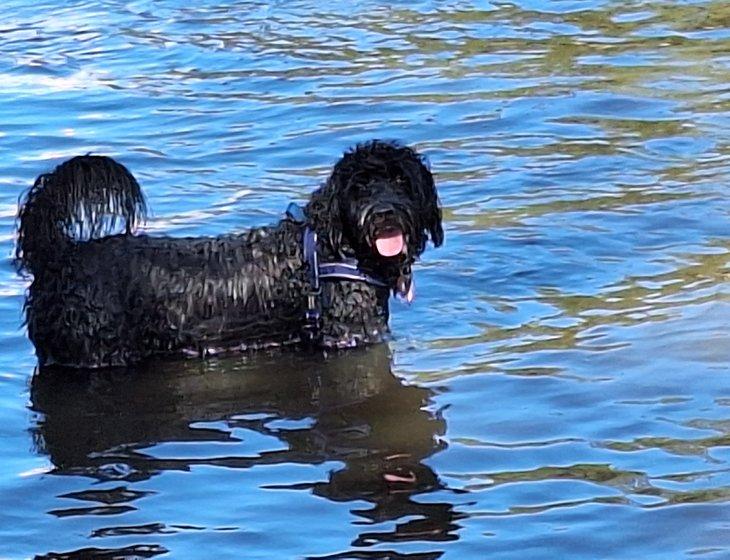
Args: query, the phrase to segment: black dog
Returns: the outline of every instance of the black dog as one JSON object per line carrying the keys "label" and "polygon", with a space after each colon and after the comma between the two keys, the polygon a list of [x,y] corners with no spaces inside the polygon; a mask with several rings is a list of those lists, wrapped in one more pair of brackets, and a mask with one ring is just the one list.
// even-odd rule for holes
{"label": "black dog", "polygon": [[[18,266],[34,275],[25,306],[28,329],[41,365],[57,364],[74,367],[127,366],[151,355],[177,353],[202,355],[303,342],[326,348],[342,348],[380,341],[388,331],[388,301],[391,290],[411,299],[411,265],[424,250],[429,235],[435,247],[443,242],[440,207],[432,176],[416,151],[390,142],[370,141],[345,154],[323,186],[314,192],[305,209],[292,208],[278,225],[212,238],[176,238],[133,235],[134,224],[145,217],[145,201],[138,183],[125,167],[106,156],[75,157],[37,179],[21,206],[17,256]],[[123,218],[126,233],[109,235]]]}

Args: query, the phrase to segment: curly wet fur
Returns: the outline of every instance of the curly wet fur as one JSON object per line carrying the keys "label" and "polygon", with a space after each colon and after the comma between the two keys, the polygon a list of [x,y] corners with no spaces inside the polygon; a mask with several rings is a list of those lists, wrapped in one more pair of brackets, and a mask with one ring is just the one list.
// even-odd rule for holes
{"label": "curly wet fur", "polygon": [[[134,224],[145,216],[146,206],[139,184],[123,165],[103,156],[78,156],[38,178],[20,208],[17,258],[20,268],[34,275],[26,300],[26,320],[40,363],[82,367],[130,365],[152,355],[178,353],[205,354],[302,342],[307,296],[312,290],[309,268],[301,249],[304,225],[288,218],[273,226],[218,237],[182,238],[133,235]],[[380,341],[388,331],[388,300],[390,292],[410,283],[411,265],[424,249],[429,236],[437,247],[443,240],[440,209],[432,175],[413,149],[388,142],[370,141],[343,155],[325,184],[313,194],[305,210],[307,225],[319,235],[318,253],[321,259],[356,258],[364,270],[386,280],[389,287],[378,287],[362,281],[340,280],[323,282],[320,296],[321,326],[312,342],[322,347],[345,347]],[[383,259],[372,247],[380,227],[401,230],[405,243],[402,255]],[[107,236],[123,219],[126,233]]]}

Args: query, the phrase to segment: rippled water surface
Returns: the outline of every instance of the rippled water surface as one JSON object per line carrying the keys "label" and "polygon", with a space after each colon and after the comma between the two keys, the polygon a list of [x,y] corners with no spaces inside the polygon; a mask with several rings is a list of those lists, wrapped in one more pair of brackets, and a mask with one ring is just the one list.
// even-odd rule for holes
{"label": "rippled water surface", "polygon": [[[607,559],[730,558],[730,3],[718,1],[313,2],[4,1],[0,21],[0,451],[0,558],[390,558]],[[305,200],[346,147],[372,137],[401,138],[429,156],[444,206],[446,244],[426,253],[416,272],[418,295],[412,308],[393,303],[392,344],[328,358],[287,354],[153,364],[130,373],[102,372],[90,377],[34,377],[35,359],[21,322],[25,281],[15,274],[11,261],[17,198],[39,174],[71,155],[92,152],[114,155],[136,172],[155,212],[147,230],[174,235],[214,234],[276,221],[290,200]]]}

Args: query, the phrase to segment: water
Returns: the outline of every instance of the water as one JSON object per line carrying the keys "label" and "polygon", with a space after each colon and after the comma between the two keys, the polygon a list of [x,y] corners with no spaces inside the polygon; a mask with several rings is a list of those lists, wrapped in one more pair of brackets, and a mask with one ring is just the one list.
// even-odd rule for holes
{"label": "water", "polygon": [[[730,5],[717,1],[328,2],[26,2],[4,1],[0,21],[0,287],[0,558],[392,558],[607,559],[730,558],[730,204]],[[214,234],[275,221],[291,200],[304,201],[346,147],[370,137],[401,138],[429,156],[445,207],[446,245],[427,252],[416,273],[417,299],[412,308],[394,304],[392,344],[325,360],[293,354],[153,364],[127,375],[104,372],[89,378],[33,378],[35,359],[20,322],[25,281],[14,274],[11,259],[17,198],[36,176],[71,155],[93,152],[117,156],[136,173],[155,213],[146,229],[176,235]]]}

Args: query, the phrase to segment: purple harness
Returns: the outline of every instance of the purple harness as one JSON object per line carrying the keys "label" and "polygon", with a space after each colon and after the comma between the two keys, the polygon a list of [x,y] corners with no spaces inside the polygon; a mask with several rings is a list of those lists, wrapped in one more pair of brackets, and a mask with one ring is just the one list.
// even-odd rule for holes
{"label": "purple harness", "polygon": [[297,203],[290,203],[286,212],[286,217],[296,223],[304,225],[303,236],[303,253],[304,259],[308,264],[311,288],[307,295],[307,307],[305,311],[305,332],[310,339],[314,339],[321,328],[321,315],[319,301],[322,280],[345,280],[365,282],[370,285],[383,288],[389,287],[386,282],[362,271],[357,260],[353,258],[320,263],[317,248],[317,233],[306,224],[306,217],[302,208]]}

